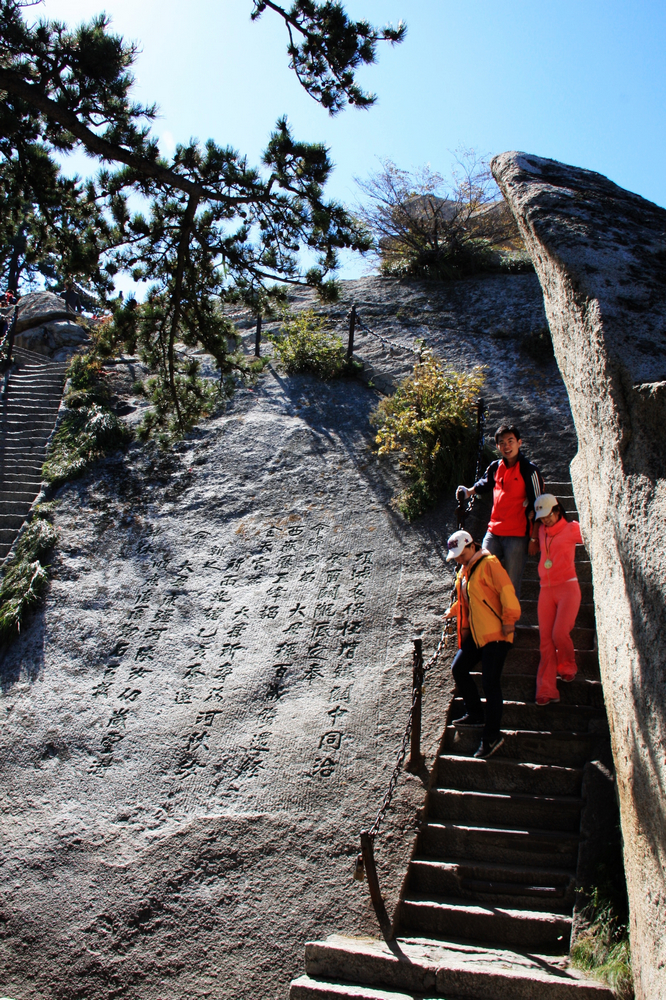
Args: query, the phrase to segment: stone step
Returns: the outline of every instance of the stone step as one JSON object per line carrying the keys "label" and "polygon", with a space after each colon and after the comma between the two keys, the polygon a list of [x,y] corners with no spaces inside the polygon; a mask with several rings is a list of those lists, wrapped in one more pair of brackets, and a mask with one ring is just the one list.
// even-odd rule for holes
{"label": "stone step", "polygon": [[[41,482],[41,475],[42,465],[37,463],[31,464],[26,463],[25,465],[13,466],[11,472],[6,465],[2,481],[6,487],[12,489],[23,484],[31,484],[36,483],[38,486]],[[2,464],[2,455],[0,451],[0,468]]]}
{"label": "stone step", "polygon": [[3,436],[20,432],[40,430],[46,430],[48,434],[53,427],[54,419],[47,419],[42,416],[36,416],[32,418],[8,420],[0,422],[0,430]]}
{"label": "stone step", "polygon": [[521,909],[571,914],[575,899],[575,872],[558,869],[539,868],[520,865],[504,865],[479,862],[441,861],[415,857],[410,864],[408,879],[409,891],[415,895],[458,898]]}
{"label": "stone step", "polygon": [[0,521],[7,517],[20,516],[23,520],[27,514],[34,499],[34,496],[28,500],[17,502],[0,501]]}
{"label": "stone step", "polygon": [[47,376],[29,375],[14,375],[10,377],[8,384],[8,392],[10,393],[16,390],[27,391],[35,391],[41,394],[45,391],[54,394],[61,393],[65,383],[64,379],[57,376]]}
{"label": "stone step", "polygon": [[[334,1000],[358,998],[365,1000],[397,1000],[402,997],[437,998],[466,998],[470,1000],[574,1000],[613,1000],[612,991],[565,967],[563,959],[510,949],[479,948],[469,944],[417,939],[402,935],[389,944],[368,938],[356,939],[333,935],[322,942],[308,942],[305,947],[306,975],[291,984],[290,1000]],[[359,986],[348,985],[353,979]],[[377,992],[362,993],[363,989]],[[333,992],[339,989],[351,992]]]}
{"label": "stone step", "polygon": [[[531,601],[538,602],[540,587],[538,577],[535,576],[530,579],[523,578],[521,589],[521,597],[520,602],[522,607],[524,603]],[[593,586],[591,582],[579,581],[581,593],[582,606],[588,605],[593,606]]]}
{"label": "stone step", "polygon": [[[521,616],[519,621],[521,626],[534,626],[538,625],[538,600],[534,600],[526,599],[522,593],[520,602],[521,608]],[[578,628],[596,628],[594,604],[581,604],[575,623]]]}
{"label": "stone step", "polygon": [[[572,732],[579,733],[596,732],[607,733],[607,722],[605,712],[588,706],[554,703],[545,706],[509,700],[504,692],[504,703],[502,719],[503,727],[510,730],[530,730],[542,732]],[[460,718],[466,713],[462,699],[457,697],[453,699],[451,720]],[[564,688],[566,684],[560,681],[560,687]],[[485,699],[481,698],[482,704],[485,705]],[[483,690],[479,687],[479,694]]]}
{"label": "stone step", "polygon": [[459,756],[455,754],[440,754],[437,764],[437,785],[464,790],[515,793],[533,793],[538,790],[541,795],[580,797],[583,769],[551,765],[520,762],[495,755],[487,760]]}
{"label": "stone step", "polygon": [[435,1000],[437,994],[425,995],[383,990],[377,987],[368,987],[340,982],[328,982],[312,979],[308,976],[304,975],[293,981],[290,986],[289,1000]]}
{"label": "stone step", "polygon": [[18,427],[10,429],[5,429],[2,436],[3,448],[7,445],[15,445],[24,441],[41,440],[46,440],[51,432],[54,422],[50,422],[41,427],[29,428],[31,427]]}
{"label": "stone step", "polygon": [[[505,664],[502,677],[512,673],[536,675],[540,658],[539,648],[516,647],[509,651]],[[593,680],[599,680],[599,673],[598,654],[597,650],[575,649],[575,658],[578,669],[578,676]]]}
{"label": "stone step", "polygon": [[471,860],[558,868],[575,869],[577,862],[579,836],[571,832],[489,825],[479,826],[474,824],[438,823],[428,821],[418,835],[418,855],[441,860]]}
{"label": "stone step", "polygon": [[12,530],[16,531],[21,527],[25,520],[25,514],[0,514],[0,530]]}
{"label": "stone step", "polygon": [[[494,756],[499,756],[531,763],[540,763],[570,767],[582,767],[592,756],[599,744],[608,738],[605,734],[537,731],[514,731],[502,728],[504,742]],[[479,730],[457,730],[452,726],[447,726],[443,750],[448,753],[456,753],[468,757],[473,755],[480,745],[481,739]]]}
{"label": "stone step", "polygon": [[36,492],[30,490],[26,491],[9,491],[5,490],[0,492],[0,511],[4,510],[1,505],[5,503],[10,504],[31,504],[36,496]]}
{"label": "stone step", "polygon": [[527,949],[540,949],[561,952],[568,950],[571,930],[571,917],[563,914],[467,904],[444,898],[434,900],[408,895],[402,901],[400,907],[400,932],[412,935],[424,934],[430,937],[458,938],[490,944],[520,946]]}
{"label": "stone step", "polygon": [[[524,626],[520,624],[516,626],[514,642],[514,649],[539,649],[539,626],[533,625]],[[593,650],[596,646],[596,628],[587,628],[575,627],[570,634],[576,650]]]}
{"label": "stone step", "polygon": [[431,789],[428,798],[428,818],[436,821],[478,825],[491,825],[496,823],[504,826],[559,830],[579,834],[582,799],[574,797],[554,796],[511,792],[507,793],[460,790],[441,786]]}
{"label": "stone step", "polygon": [[[600,681],[584,679],[579,672],[574,681],[569,683],[560,682],[558,688],[560,696],[560,707],[567,705],[580,706],[587,706],[605,712],[602,686]],[[508,701],[531,703],[535,702],[536,690],[536,674],[521,674],[503,673],[501,683],[504,698]],[[482,677],[480,671],[470,674],[476,681],[479,692],[482,691]]]}
{"label": "stone step", "polygon": [[34,390],[29,391],[24,388],[18,388],[10,385],[2,410],[9,416],[15,413],[33,413],[43,407],[54,409],[59,405],[62,394],[61,387],[52,389]]}

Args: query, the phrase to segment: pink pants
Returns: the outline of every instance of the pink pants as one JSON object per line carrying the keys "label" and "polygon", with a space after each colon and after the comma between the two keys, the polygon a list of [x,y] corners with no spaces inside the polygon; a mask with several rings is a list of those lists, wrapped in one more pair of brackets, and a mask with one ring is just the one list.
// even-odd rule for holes
{"label": "pink pants", "polygon": [[558,698],[557,675],[570,679],[577,673],[573,642],[569,634],[574,626],[581,601],[581,591],[576,579],[559,585],[541,587],[538,602],[538,617],[540,637],[540,661],[538,670],[536,695],[537,699]]}

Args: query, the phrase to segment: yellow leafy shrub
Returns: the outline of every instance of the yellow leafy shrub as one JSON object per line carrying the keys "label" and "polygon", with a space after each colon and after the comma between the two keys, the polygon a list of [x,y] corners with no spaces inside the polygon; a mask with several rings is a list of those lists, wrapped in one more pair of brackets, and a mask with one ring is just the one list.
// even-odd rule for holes
{"label": "yellow leafy shrub", "polygon": [[477,366],[465,374],[444,365],[429,350],[425,350],[410,376],[403,380],[394,395],[380,402],[372,418],[378,429],[375,440],[380,454],[401,452],[400,462],[412,483],[395,498],[394,504],[409,519],[416,517],[435,501],[446,489],[453,486],[472,471],[476,452],[476,408],[479,392],[483,383],[485,367]]}

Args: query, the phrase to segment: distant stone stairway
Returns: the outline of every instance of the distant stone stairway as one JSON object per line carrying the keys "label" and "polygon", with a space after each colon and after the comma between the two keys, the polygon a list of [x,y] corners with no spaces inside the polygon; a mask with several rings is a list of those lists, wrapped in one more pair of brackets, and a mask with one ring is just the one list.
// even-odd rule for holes
{"label": "distant stone stairway", "polygon": [[18,348],[13,352],[17,368],[9,375],[4,392],[0,396],[0,562],[6,557],[16,536],[40,490],[46,445],[54,426],[62,395],[68,363],[53,362],[41,355]]}
{"label": "distant stone stairway", "polygon": [[[506,741],[498,753],[486,761],[473,758],[480,739],[478,732],[455,730],[450,720],[463,714],[462,700],[455,698],[449,707],[444,737],[426,802],[425,814],[395,919],[396,939],[391,943],[335,937],[306,944],[306,975],[291,983],[290,1000],[404,1000],[408,998],[463,997],[478,1000],[605,1000],[613,997],[611,990],[567,968],[573,913],[581,815],[583,767],[609,739],[597,660],[590,562],[581,546],[576,560],[583,600],[573,635],[579,672],[574,683],[559,683],[561,702],[540,708],[534,702],[539,650],[537,619],[538,581],[536,561],[529,561],[521,595],[522,617],[503,674],[504,710],[502,728]],[[575,512],[570,483],[551,483],[548,488]]]}

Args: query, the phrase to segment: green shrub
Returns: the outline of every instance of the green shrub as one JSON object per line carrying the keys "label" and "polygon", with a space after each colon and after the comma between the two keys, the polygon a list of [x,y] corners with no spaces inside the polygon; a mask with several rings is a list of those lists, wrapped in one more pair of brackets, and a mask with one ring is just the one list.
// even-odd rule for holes
{"label": "green shrub", "polygon": [[448,488],[456,484],[472,471],[476,452],[476,403],[484,377],[484,367],[477,366],[468,373],[459,373],[441,364],[427,349],[409,377],[403,380],[394,395],[380,402],[371,420],[379,428],[375,440],[379,447],[379,454],[401,452],[400,462],[412,483],[393,500],[394,505],[410,520],[418,516]]}
{"label": "green shrub", "polygon": [[629,938],[625,915],[619,913],[615,904],[603,891],[596,887],[591,890],[590,902],[581,914],[586,924],[574,942],[571,952],[572,965],[591,974],[612,988],[619,1000],[633,1000],[634,995]]}
{"label": "green shrub", "polygon": [[340,376],[349,371],[344,345],[340,337],[325,330],[323,322],[311,308],[290,316],[284,316],[282,323],[280,333],[269,338],[273,343],[276,353],[285,371],[289,374],[306,372],[314,374],[323,379],[328,379]]}
{"label": "green shrub", "polygon": [[14,552],[6,563],[0,585],[0,645],[19,634],[23,617],[28,607],[35,602],[46,584],[48,577],[43,561],[47,554],[57,541],[56,531],[50,523],[37,515],[27,527],[17,542]]}
{"label": "green shrub", "polygon": [[184,372],[176,374],[175,379],[178,410],[174,409],[174,394],[161,375],[150,377],[143,385],[143,391],[152,405],[152,409],[148,411],[139,428],[139,437],[144,439],[155,435],[163,446],[188,432],[202,418],[210,415],[219,405],[222,398],[227,398],[233,393],[234,383],[232,377],[220,384],[203,379],[199,374],[200,366],[196,359],[190,359]]}
{"label": "green shrub", "polygon": [[73,359],[68,370],[69,387],[64,399],[67,409],[50,443],[42,473],[44,479],[55,487],[79,475],[95,461],[127,444],[132,438],[131,430],[109,409],[110,393],[104,382],[101,362],[93,356],[83,355]]}

